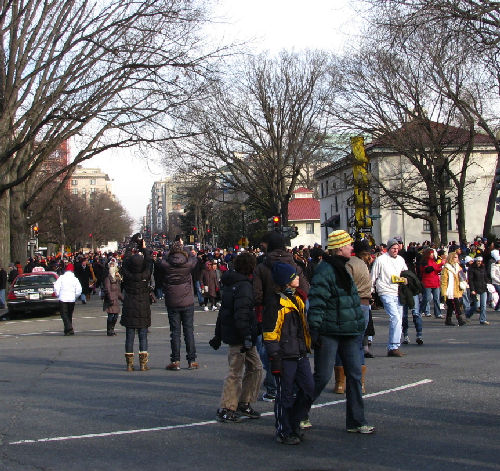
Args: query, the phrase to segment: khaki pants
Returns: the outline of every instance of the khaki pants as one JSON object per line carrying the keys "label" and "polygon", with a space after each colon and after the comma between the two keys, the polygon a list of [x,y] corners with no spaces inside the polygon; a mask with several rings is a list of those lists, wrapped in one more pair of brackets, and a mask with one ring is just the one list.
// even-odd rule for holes
{"label": "khaki pants", "polygon": [[241,345],[230,345],[228,355],[229,370],[224,382],[220,407],[225,409],[236,410],[239,403],[251,403],[257,400],[261,384],[263,367],[258,353],[255,346],[246,353],[240,353]]}

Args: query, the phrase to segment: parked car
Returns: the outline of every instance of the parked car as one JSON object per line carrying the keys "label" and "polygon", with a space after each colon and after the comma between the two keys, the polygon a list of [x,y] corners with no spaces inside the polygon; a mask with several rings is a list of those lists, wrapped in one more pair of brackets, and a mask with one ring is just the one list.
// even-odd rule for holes
{"label": "parked car", "polygon": [[21,314],[46,311],[52,313],[58,312],[59,306],[59,302],[54,290],[54,282],[58,279],[58,274],[54,272],[44,271],[33,271],[35,272],[18,275],[12,283],[7,294],[7,304],[9,315],[16,314]]}

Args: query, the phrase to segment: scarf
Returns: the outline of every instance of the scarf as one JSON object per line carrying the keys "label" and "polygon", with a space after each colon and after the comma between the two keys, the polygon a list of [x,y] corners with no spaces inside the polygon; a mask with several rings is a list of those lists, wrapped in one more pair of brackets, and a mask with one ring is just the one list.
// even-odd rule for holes
{"label": "scarf", "polygon": [[345,266],[349,258],[344,257],[339,255],[334,255],[332,256],[328,255],[323,258],[334,268],[337,283],[339,287],[343,289],[346,293],[351,294],[352,285],[353,283],[352,279]]}
{"label": "scarf", "polygon": [[454,294],[455,276],[458,276],[458,273],[460,268],[458,264],[452,265],[448,263],[445,264],[445,270],[446,268],[449,272],[448,277],[448,283],[446,293],[447,298],[450,299],[454,299]]}

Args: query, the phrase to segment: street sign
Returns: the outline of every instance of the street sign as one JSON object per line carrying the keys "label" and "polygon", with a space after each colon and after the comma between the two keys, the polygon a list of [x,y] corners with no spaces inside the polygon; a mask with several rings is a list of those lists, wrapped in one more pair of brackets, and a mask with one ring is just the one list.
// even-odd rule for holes
{"label": "street sign", "polygon": [[381,215],[368,215],[369,218],[374,219],[381,219]]}

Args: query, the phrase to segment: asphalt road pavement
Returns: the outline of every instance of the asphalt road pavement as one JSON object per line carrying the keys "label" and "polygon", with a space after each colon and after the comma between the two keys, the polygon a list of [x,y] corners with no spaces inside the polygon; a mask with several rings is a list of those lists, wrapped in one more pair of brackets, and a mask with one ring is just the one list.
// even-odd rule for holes
{"label": "asphalt road pavement", "polygon": [[195,332],[200,370],[189,371],[182,351],[182,369],[177,372],[165,371],[170,352],[168,320],[164,305],[153,305],[153,324],[149,333],[150,371],[126,373],[124,355],[124,329],[118,325],[116,337],[106,337],[106,316],[97,297],[75,308],[75,337],[62,336],[62,321],[56,316],[17,319],[0,322],[0,471],[63,470],[205,470],[209,471],[284,470],[291,471],[378,470],[500,470],[500,313],[488,311],[489,326],[480,326],[476,315],[473,323],[465,327],[445,327],[442,319],[424,318],[424,346],[414,344],[414,329],[410,323],[410,345],[402,346],[407,355],[402,358],[386,358],[388,319],[383,311],[374,311],[376,334],[373,348],[376,358],[367,360],[367,391],[365,405],[367,420],[377,428],[374,435],[347,434],[345,430],[345,397],[332,392],[332,384],[323,392],[311,413],[312,428],[300,446],[280,445],[274,441],[272,404],[260,401],[254,407],[264,414],[261,419],[222,425],[214,420],[227,367],[227,347],[212,351],[207,342],[212,337],[217,313],[198,310],[195,315]]}

